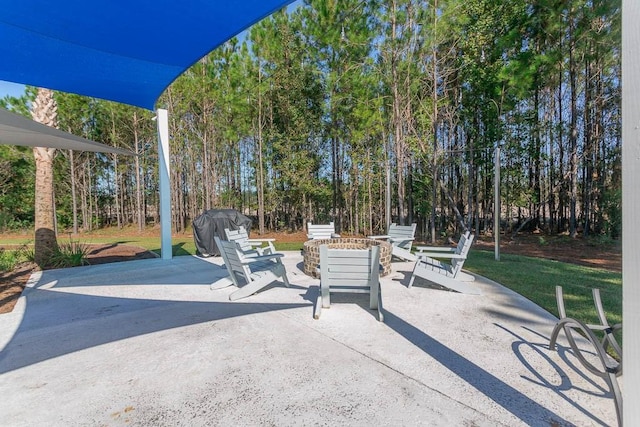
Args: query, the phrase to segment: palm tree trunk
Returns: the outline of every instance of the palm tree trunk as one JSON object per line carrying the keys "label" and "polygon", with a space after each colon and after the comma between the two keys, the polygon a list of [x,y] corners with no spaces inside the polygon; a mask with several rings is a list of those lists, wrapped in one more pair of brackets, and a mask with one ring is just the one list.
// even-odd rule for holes
{"label": "palm tree trunk", "polygon": [[35,246],[34,253],[35,261],[38,265],[42,266],[46,265],[57,246],[55,230],[53,187],[53,157],[55,149],[36,147],[33,149],[36,165],[35,198]]}
{"label": "palm tree trunk", "polygon": [[[33,149],[36,167],[35,196],[35,226],[34,259],[37,264],[41,266],[46,265],[52,254],[57,248],[57,243],[55,229],[55,218],[53,181],[53,161],[55,153],[55,148],[36,147]],[[53,95],[53,91],[40,88],[32,106],[31,114],[34,121],[53,127],[57,127],[57,106]]]}

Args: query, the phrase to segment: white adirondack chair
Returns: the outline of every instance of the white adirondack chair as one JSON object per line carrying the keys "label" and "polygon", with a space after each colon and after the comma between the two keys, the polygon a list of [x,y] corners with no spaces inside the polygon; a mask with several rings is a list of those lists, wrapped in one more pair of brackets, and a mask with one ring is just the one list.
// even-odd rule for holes
{"label": "white adirondack chair", "polygon": [[[275,253],[275,248],[273,242],[276,240],[271,238],[259,239],[250,239],[247,230],[241,225],[238,230],[230,230],[225,227],[225,234],[228,241],[236,242],[240,247],[245,256],[265,255]],[[266,242],[267,246],[263,246]]]}
{"label": "white adirondack chair", "polygon": [[330,294],[343,292],[350,293],[369,293],[369,307],[378,311],[378,321],[385,321],[382,309],[382,299],[379,278],[379,258],[380,254],[378,246],[373,246],[369,249],[329,249],[327,245],[321,245],[320,250],[320,293],[317,300],[314,312],[314,318],[319,319],[322,308],[330,308]]}
{"label": "white adirondack chair", "polygon": [[389,228],[387,235],[379,235],[367,236],[371,239],[384,239],[392,244],[392,256],[409,261],[416,261],[417,257],[411,252],[412,245],[415,238],[416,223],[406,226],[397,225],[396,223],[392,223]]}
{"label": "white adirondack chair", "polygon": [[[474,234],[469,234],[468,238],[464,235],[462,235],[455,251],[451,252],[447,251],[419,252],[417,261],[414,268],[408,287],[411,288],[416,277],[419,277],[442,286],[461,293],[473,294],[477,295],[480,294],[479,290],[468,282],[474,280],[473,276],[461,272],[474,238]],[[450,259],[449,264],[436,258],[445,259]]]}
{"label": "white adirondack chair", "polygon": [[[461,237],[456,247],[446,246],[418,246],[415,248],[418,252],[415,254],[419,257],[421,256],[421,252],[433,252],[456,253],[460,253],[463,243],[464,245],[464,241]],[[468,239],[472,233],[467,230],[461,235],[465,238]]]}
{"label": "white adirondack chair", "polygon": [[224,241],[215,235],[214,237],[228,271],[229,277],[220,280],[211,285],[211,289],[220,289],[234,284],[238,289],[229,295],[229,299],[233,301],[250,296],[272,283],[279,280],[289,287],[289,283],[285,268],[280,259],[285,255],[278,253],[274,253],[266,255],[245,256],[236,242]]}
{"label": "white adirondack chair", "polygon": [[316,240],[317,239],[323,239],[338,238],[341,236],[335,233],[335,226],[333,221],[328,224],[313,224],[309,221],[307,224],[307,235],[308,239]]}
{"label": "white adirondack chair", "polygon": [[[416,256],[419,258],[424,257],[428,257],[428,252],[431,252],[431,258],[445,258],[448,256],[440,254],[454,254],[461,255],[465,241],[471,238],[471,232],[467,229],[461,236],[456,247],[444,246],[416,246]],[[471,282],[475,281],[475,277],[460,270],[459,268],[455,279],[466,282]],[[434,256],[436,252],[438,256]]]}

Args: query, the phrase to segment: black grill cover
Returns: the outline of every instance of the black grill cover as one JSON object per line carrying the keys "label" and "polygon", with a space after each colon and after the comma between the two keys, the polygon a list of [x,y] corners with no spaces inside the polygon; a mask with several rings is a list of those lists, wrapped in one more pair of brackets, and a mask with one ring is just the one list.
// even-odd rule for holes
{"label": "black grill cover", "polygon": [[216,256],[221,255],[215,243],[214,236],[218,236],[221,240],[226,240],[225,229],[236,230],[243,226],[249,233],[252,220],[234,209],[212,209],[205,212],[193,220],[193,226],[194,240],[198,255],[205,257]]}

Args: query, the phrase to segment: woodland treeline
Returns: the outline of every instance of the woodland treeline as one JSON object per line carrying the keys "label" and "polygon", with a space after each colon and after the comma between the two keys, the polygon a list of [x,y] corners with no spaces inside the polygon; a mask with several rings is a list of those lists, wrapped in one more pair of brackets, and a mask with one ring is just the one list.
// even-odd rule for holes
{"label": "woodland treeline", "polygon": [[[420,236],[432,239],[470,227],[478,232],[493,231],[494,148],[500,147],[502,221],[505,232],[536,229],[551,233],[619,235],[621,224],[621,48],[619,0],[388,0],[308,0],[270,16],[200,60],[168,88],[157,105],[168,110],[171,140],[172,220],[174,230],[183,231],[204,209],[232,207],[254,217],[257,232],[303,229],[305,222],[334,222],[342,233],[366,234],[384,229],[387,222],[418,223]],[[141,229],[158,222],[157,140],[152,112],[120,104],[56,92],[59,128],[111,145],[131,149],[138,157],[59,151],[55,160],[55,195],[58,228],[91,230],[106,225],[135,225]],[[34,168],[32,149],[0,145],[0,228],[9,229],[33,226]],[[26,114],[36,89],[29,87],[24,97],[2,99],[5,106]]]}

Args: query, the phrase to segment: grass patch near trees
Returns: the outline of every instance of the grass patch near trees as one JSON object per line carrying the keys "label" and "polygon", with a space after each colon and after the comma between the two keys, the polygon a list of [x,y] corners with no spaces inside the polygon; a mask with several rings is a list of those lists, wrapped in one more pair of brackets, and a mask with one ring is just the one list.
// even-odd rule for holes
{"label": "grass patch near trees", "polygon": [[304,242],[277,242],[277,240],[274,244],[276,248],[277,251],[299,251],[303,249],[303,246]]}
{"label": "grass patch near trees", "polygon": [[[161,250],[161,244],[159,236],[135,235],[128,235],[124,236],[113,233],[107,233],[95,234],[87,233],[77,238],[73,238],[78,244],[84,246],[96,244],[122,244],[126,245],[137,246],[156,253],[160,256]],[[195,255],[196,251],[193,235],[172,235],[172,252],[174,256]],[[17,248],[14,250],[7,250],[3,257],[7,258],[14,257],[13,253],[19,248],[22,252],[27,248],[33,248],[33,237],[0,236],[0,245]],[[275,245],[277,251],[296,251],[301,250],[303,246],[303,242],[277,242],[276,240]],[[65,241],[66,236],[60,235],[58,239],[61,242]],[[6,267],[4,271],[11,268]]]}
{"label": "grass patch near trees", "polygon": [[28,252],[24,249],[19,249],[13,250],[0,248],[0,272],[4,272],[13,270],[17,265],[23,262],[29,261]]}
{"label": "grass patch near trees", "polygon": [[[85,246],[97,244],[107,244],[105,245],[119,244],[137,246],[156,253],[160,255],[161,249],[161,244],[159,236],[134,235],[120,236],[113,234],[94,234],[87,233],[79,237],[72,239],[79,244]],[[195,254],[196,251],[193,236],[186,235],[174,236],[172,238],[173,255],[178,256]],[[0,245],[19,247],[33,247],[33,237],[8,237],[0,236]],[[59,242],[64,242],[66,238],[65,235],[61,235],[57,238]]]}

